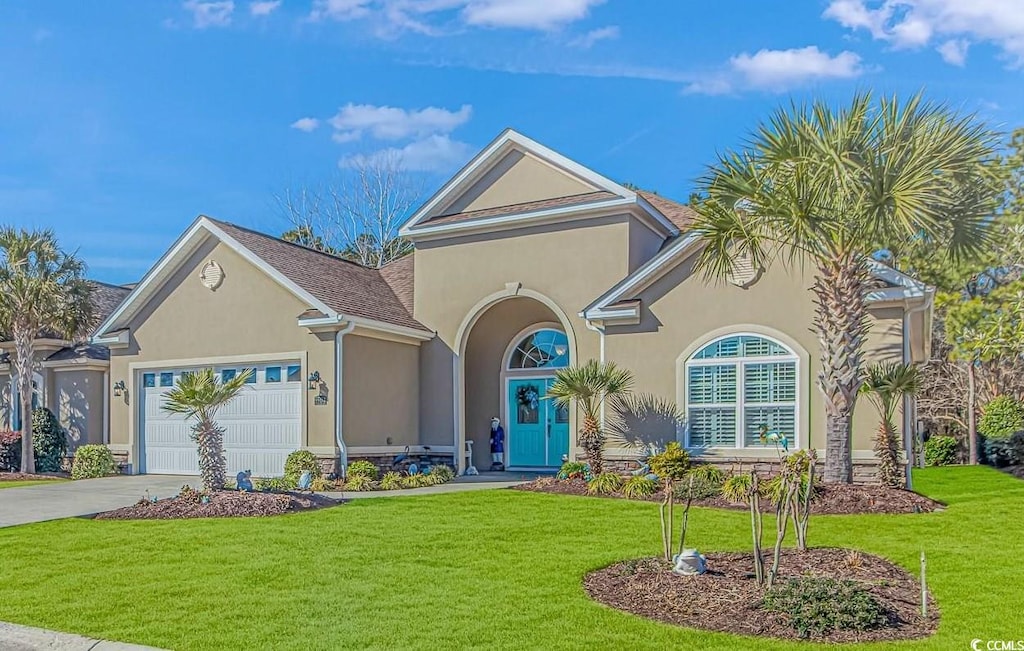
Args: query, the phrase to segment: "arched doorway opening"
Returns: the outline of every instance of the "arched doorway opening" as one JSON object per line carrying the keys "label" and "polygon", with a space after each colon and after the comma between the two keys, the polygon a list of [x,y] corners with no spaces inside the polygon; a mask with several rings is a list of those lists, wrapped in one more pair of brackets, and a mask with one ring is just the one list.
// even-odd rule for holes
{"label": "arched doorway opening", "polygon": [[[561,465],[561,456],[570,451],[571,414],[564,412],[548,414],[549,401],[542,400],[549,379],[560,367],[570,365],[575,356],[575,340],[565,315],[546,298],[525,295],[521,289],[519,293],[494,296],[468,315],[461,331],[457,375],[459,419],[457,446],[461,448],[465,441],[472,441],[473,457],[472,464],[483,471],[491,466],[489,439],[491,418],[498,417],[506,431],[505,464],[507,468],[551,468]],[[537,411],[519,411],[520,396],[526,406]],[[535,402],[531,391],[537,394]]]}

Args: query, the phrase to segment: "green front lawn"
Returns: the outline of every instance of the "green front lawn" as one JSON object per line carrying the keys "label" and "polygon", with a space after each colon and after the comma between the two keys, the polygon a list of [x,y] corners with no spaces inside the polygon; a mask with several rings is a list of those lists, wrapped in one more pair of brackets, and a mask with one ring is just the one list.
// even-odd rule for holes
{"label": "green front lawn", "polygon": [[42,479],[40,480],[22,480],[0,481],[0,489],[9,488],[28,486],[42,484],[64,481],[60,479]]}
{"label": "green front lawn", "polygon": [[[657,554],[659,543],[656,505],[500,490],[417,497],[362,499],[334,509],[269,519],[122,522],[73,519],[0,530],[4,580],[0,582],[0,620],[176,649],[504,648],[513,649],[598,648],[709,648],[750,649],[810,647],[678,629],[642,620],[590,602],[580,588],[585,572],[623,558]],[[938,635],[928,640],[901,644],[906,648],[967,649],[972,638],[1014,640],[1024,637],[1020,611],[1021,553],[1024,549],[1024,482],[986,468],[929,469],[917,474],[918,489],[950,505],[944,513],[898,516],[821,516],[811,520],[810,543],[819,546],[849,546],[886,556],[916,572],[921,548],[928,553],[929,581],[944,614]],[[750,523],[743,512],[700,510],[691,515],[692,542],[702,549],[745,549]]]}

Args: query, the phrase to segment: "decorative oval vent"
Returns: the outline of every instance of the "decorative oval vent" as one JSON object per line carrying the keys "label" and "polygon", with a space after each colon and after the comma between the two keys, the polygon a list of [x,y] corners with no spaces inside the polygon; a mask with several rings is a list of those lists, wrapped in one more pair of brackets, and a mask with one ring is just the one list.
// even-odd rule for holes
{"label": "decorative oval vent", "polygon": [[200,273],[200,281],[205,287],[211,290],[215,290],[223,283],[224,273],[222,267],[215,261],[211,260],[203,267]]}
{"label": "decorative oval vent", "polygon": [[727,277],[728,282],[739,287],[744,288],[748,287],[758,280],[763,270],[759,267],[755,266],[749,255],[745,254],[741,254],[734,258],[732,271]]}

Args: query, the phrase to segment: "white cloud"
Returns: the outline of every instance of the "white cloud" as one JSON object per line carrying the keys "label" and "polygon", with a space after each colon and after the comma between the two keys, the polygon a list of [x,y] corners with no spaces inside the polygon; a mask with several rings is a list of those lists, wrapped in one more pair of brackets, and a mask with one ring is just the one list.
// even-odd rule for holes
{"label": "white cloud", "polygon": [[402,147],[391,147],[378,150],[368,154],[354,154],[343,157],[339,162],[340,167],[353,167],[372,163],[378,160],[395,160],[403,169],[420,172],[447,173],[465,163],[471,156],[474,150],[471,146],[442,134],[435,134],[416,140]]}
{"label": "white cloud", "polygon": [[970,43],[964,39],[952,39],[939,45],[936,49],[940,54],[944,61],[953,65],[963,67],[965,63]]}
{"label": "white cloud", "polygon": [[510,27],[549,30],[581,19],[587,16],[591,7],[602,4],[605,0],[469,0],[461,13],[467,24],[491,27]]}
{"label": "white cloud", "polygon": [[313,21],[331,20],[340,21],[348,21],[369,16],[371,0],[314,0],[309,18]]}
{"label": "white cloud", "polygon": [[763,49],[753,54],[743,53],[730,58],[727,69],[691,82],[684,90],[689,93],[715,95],[724,94],[744,89],[755,89],[780,92],[815,81],[857,78],[865,71],[860,56],[850,51],[844,51],[834,56],[820,50],[815,46],[783,50],[773,50]]}
{"label": "white cloud", "polygon": [[293,128],[308,133],[317,129],[320,123],[318,119],[310,117],[305,117],[297,120],[290,125]]}
{"label": "white cloud", "polygon": [[595,29],[575,38],[571,39],[568,44],[573,47],[577,47],[583,49],[588,49],[598,42],[604,40],[618,39],[620,32],[619,27],[614,25]]}
{"label": "white cloud", "polygon": [[1024,66],[1024,6],[1020,0],[832,0],[824,13],[824,17],[834,20],[852,30],[866,29],[873,38],[891,43],[895,48],[918,48],[942,41],[937,47],[944,60],[954,65],[963,65],[970,44],[990,42],[1000,49],[1013,66]]}
{"label": "white cloud", "polygon": [[363,133],[368,132],[375,138],[385,140],[395,140],[413,137],[420,137],[436,133],[448,133],[470,120],[473,108],[469,105],[463,105],[457,112],[435,107],[412,110],[393,107],[362,104],[358,105],[350,103],[340,109],[336,115],[328,120],[335,131],[335,141],[340,138],[342,142],[355,140],[361,137]]}
{"label": "white cloud", "polygon": [[282,3],[282,0],[257,0],[249,3],[249,9],[251,16],[268,16],[280,7]]}
{"label": "white cloud", "polygon": [[233,0],[218,0],[214,1],[192,0],[186,0],[182,5],[184,9],[192,14],[194,27],[198,29],[205,29],[211,27],[225,27],[231,24],[233,14],[235,7]]}

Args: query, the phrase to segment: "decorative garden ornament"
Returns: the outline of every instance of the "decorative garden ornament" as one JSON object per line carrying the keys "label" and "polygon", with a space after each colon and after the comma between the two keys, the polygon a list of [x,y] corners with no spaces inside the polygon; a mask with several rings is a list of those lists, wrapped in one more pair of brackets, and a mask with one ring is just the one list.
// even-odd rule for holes
{"label": "decorative garden ornament", "polygon": [[251,470],[244,470],[236,474],[236,487],[239,492],[253,492],[254,488],[251,479]]}
{"label": "decorative garden ornament", "polygon": [[[494,417],[491,421],[490,443],[491,459],[490,471],[504,471],[504,466],[503,462],[505,433],[500,423],[500,418]],[[537,393],[533,389],[531,400],[537,401]]]}
{"label": "decorative garden ornament", "polygon": [[674,564],[673,573],[684,576],[704,574],[707,570],[706,557],[699,553],[697,549],[685,549],[680,553],[673,557]]}
{"label": "decorative garden ornament", "polygon": [[301,474],[297,483],[297,488],[300,490],[309,490],[311,485],[312,477],[310,470],[305,470]]}

